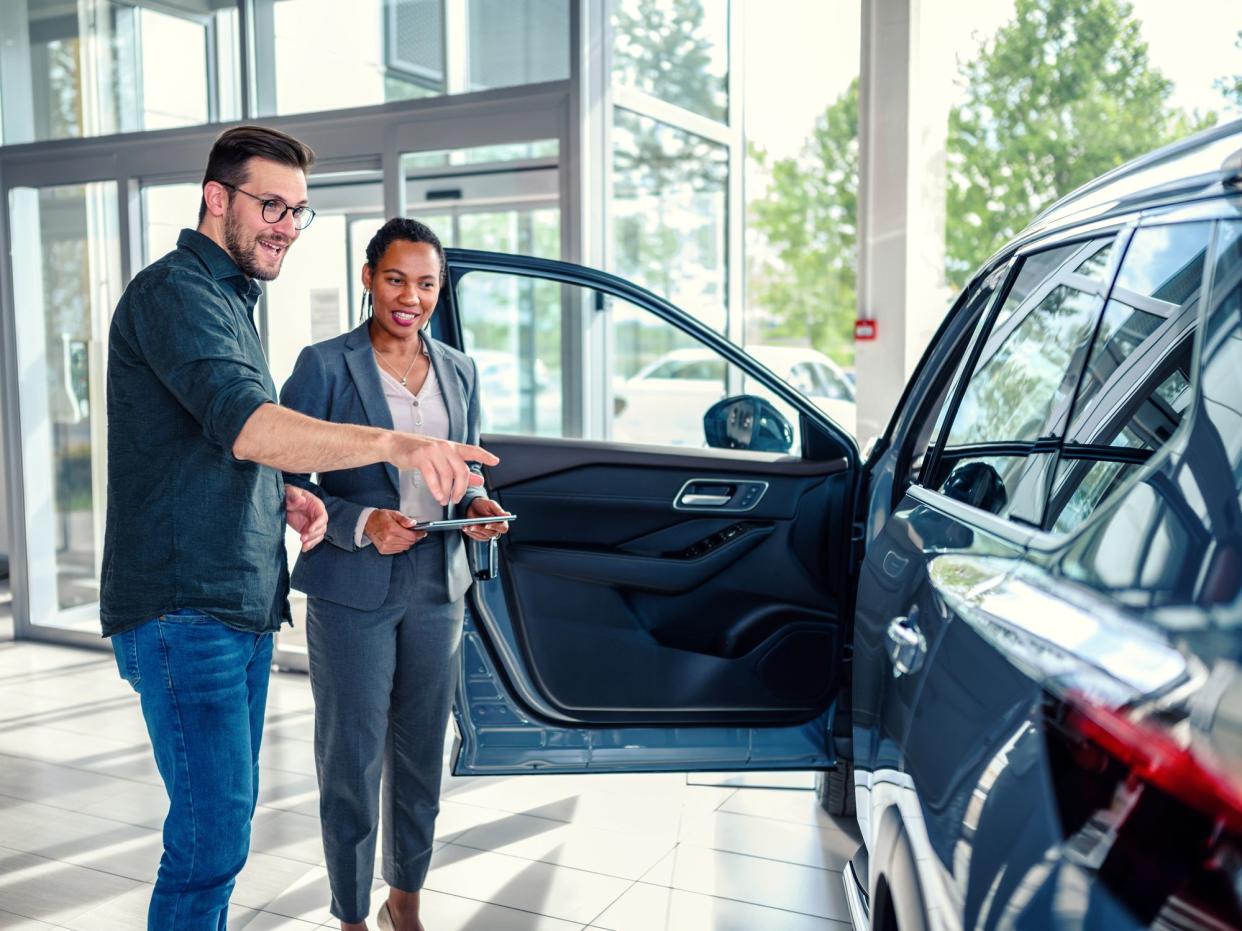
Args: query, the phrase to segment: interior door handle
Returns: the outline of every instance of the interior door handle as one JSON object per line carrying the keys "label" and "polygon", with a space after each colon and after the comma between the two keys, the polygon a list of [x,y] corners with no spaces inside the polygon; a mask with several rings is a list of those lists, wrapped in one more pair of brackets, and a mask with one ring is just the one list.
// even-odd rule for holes
{"label": "interior door handle", "polygon": [[907,674],[915,673],[921,668],[927,649],[926,640],[917,622],[918,613],[917,608],[912,608],[909,616],[900,616],[892,619],[887,629],[887,642],[888,654],[892,663],[894,678]]}
{"label": "interior door handle", "polygon": [[701,507],[719,507],[728,504],[731,499],[730,495],[698,494],[691,493],[682,495],[678,503],[684,506]]}

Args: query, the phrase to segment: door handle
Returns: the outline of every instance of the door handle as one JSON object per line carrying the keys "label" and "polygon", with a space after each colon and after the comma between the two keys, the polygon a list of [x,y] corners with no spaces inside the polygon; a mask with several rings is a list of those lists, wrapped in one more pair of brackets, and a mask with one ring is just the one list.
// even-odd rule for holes
{"label": "door handle", "polygon": [[[493,537],[485,543],[481,541],[472,541],[474,552],[474,565],[473,578],[479,581],[488,581],[498,578],[499,574],[498,557],[498,543],[497,538]],[[486,558],[482,554],[481,547],[486,547]]]}
{"label": "door handle", "polygon": [[700,507],[720,507],[728,504],[731,499],[731,495],[697,494],[683,494],[678,502],[683,506]]}
{"label": "door handle", "polygon": [[925,638],[917,622],[918,608],[913,608],[908,616],[900,616],[892,619],[887,629],[887,649],[893,668],[894,679],[906,674],[916,673],[921,667],[927,650]]}

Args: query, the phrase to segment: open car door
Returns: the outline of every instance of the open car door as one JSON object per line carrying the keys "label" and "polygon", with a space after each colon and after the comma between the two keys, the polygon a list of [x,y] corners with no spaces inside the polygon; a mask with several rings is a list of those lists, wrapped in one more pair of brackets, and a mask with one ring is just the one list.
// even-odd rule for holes
{"label": "open car door", "polygon": [[[459,741],[456,774],[609,771],[807,769],[834,766],[834,714],[851,641],[854,505],[859,473],[857,446],[818,406],[703,323],[624,279],[566,263],[467,250],[448,250],[449,281],[434,322],[439,338],[468,352],[478,364],[484,445],[502,460],[485,474],[488,492],[517,517],[489,563],[487,547],[477,544],[455,712]],[[609,371],[586,371],[583,359],[609,358]]]}

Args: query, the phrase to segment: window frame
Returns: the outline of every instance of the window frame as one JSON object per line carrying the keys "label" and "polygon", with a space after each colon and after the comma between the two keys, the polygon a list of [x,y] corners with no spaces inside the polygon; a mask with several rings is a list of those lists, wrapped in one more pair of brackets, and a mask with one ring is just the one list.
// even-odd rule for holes
{"label": "window frame", "polygon": [[[1077,273],[1069,257],[1021,302],[1036,307],[1056,286],[1071,284],[1096,295],[1099,303],[1092,329],[1093,342],[1131,237],[1139,225],[1138,217],[1130,216],[1044,236],[1021,244],[1011,251],[998,254],[975,282],[981,282],[1003,269],[1003,279],[992,295],[981,319],[970,338],[967,362],[951,391],[945,407],[945,415],[918,475],[917,487],[941,501],[955,501],[936,487],[947,477],[946,465],[955,461],[989,456],[1024,456],[1029,460],[1038,453],[1058,453],[1069,423],[1063,424],[1060,437],[1039,437],[1032,441],[988,442],[948,448],[948,439],[961,404],[986,348],[1000,335],[1002,343],[1026,316],[1014,311],[996,330],[996,321],[1008,299],[1026,262],[1034,255],[1067,246],[1082,245],[1109,236],[1114,237],[1108,268],[1102,279],[1094,279]],[[986,514],[1009,525],[1036,531],[1042,529],[1018,517],[999,516],[967,504],[961,504],[976,513]],[[1085,357],[1075,377],[1066,418],[1072,409],[1085,369]]]}

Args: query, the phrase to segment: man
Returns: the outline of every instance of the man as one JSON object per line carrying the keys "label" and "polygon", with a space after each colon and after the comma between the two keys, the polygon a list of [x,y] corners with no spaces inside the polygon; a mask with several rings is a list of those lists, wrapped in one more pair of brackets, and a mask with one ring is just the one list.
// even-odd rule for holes
{"label": "man", "polygon": [[318,545],[327,531],[327,514],[318,497],[282,482],[281,470],[304,473],[344,469],[386,460],[403,469],[418,469],[440,503],[460,500],[469,485],[482,481],[467,462],[498,462],[482,448],[360,426],[328,424],[280,407],[252,315],[261,280],[276,279],[285,255],[314,215],[307,203],[306,173],[314,162],[311,149],[288,135],[259,126],[229,129],[218,138],[208,159],[197,230],[182,230],[176,249],[134,277],[118,306],[111,325],[108,372],[108,509],[102,572],[101,616],[104,636],[111,637],[121,673],[138,692],[158,767],[169,795],[163,853],[147,918],[150,931],[218,931],[225,928],[229,895],[248,854],[250,826],[257,800],[257,770],[274,631],[289,618],[284,523],[300,533],[303,551]]}

